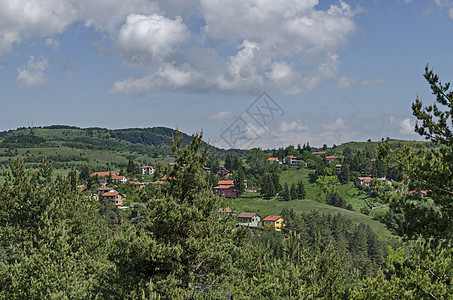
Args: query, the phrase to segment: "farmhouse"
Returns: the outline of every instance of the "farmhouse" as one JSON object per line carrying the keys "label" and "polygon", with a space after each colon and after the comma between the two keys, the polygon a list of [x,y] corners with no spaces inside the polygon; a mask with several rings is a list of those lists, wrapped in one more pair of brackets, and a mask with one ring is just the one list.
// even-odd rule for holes
{"label": "farmhouse", "polygon": [[266,160],[271,164],[276,163],[281,164],[281,163],[277,157],[270,157]]}
{"label": "farmhouse", "polygon": [[372,180],[372,178],[370,177],[358,177],[355,181],[355,185],[358,186],[369,186]]}
{"label": "farmhouse", "polygon": [[123,200],[127,199],[125,194],[119,194],[121,193],[114,191],[116,192],[107,192],[102,195],[103,199],[111,201],[115,206],[119,206],[118,207],[123,205]]}
{"label": "farmhouse", "polygon": [[105,172],[95,172],[89,175],[92,177],[94,176],[103,177],[114,176],[118,176],[119,174],[118,172],[114,172],[109,171]]}
{"label": "farmhouse", "polygon": [[276,231],[281,231],[282,227],[285,226],[283,217],[279,215],[270,215],[263,219],[263,225],[268,228],[272,228]]}
{"label": "farmhouse", "polygon": [[256,213],[252,212],[251,213],[245,212],[241,212],[238,216],[238,220],[239,224],[237,225],[247,226],[251,226],[253,227],[262,225],[261,221],[261,217]]}
{"label": "farmhouse", "polygon": [[141,176],[142,175],[150,175],[154,174],[154,173],[156,169],[156,167],[152,166],[143,166],[139,168]]}

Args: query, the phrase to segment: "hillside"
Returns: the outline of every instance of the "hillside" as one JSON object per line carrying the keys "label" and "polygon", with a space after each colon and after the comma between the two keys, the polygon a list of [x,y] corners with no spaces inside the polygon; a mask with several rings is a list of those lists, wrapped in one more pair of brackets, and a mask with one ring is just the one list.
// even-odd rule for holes
{"label": "hillside", "polygon": [[[123,149],[126,147],[130,147],[138,149],[145,146],[152,146],[158,148],[169,148],[171,145],[171,141],[175,133],[175,130],[163,127],[118,129],[112,130],[104,128],[80,128],[72,126],[58,125],[29,128],[20,128],[3,132],[0,132],[0,148],[4,148],[13,147],[17,148],[40,147],[68,147],[80,149],[92,149],[101,150],[106,149],[113,150]],[[183,137],[183,145],[187,145],[190,141],[191,137],[185,133],[181,133]]]}
{"label": "hillside", "polygon": [[[353,152],[358,150],[363,151],[368,148],[376,149],[379,142],[381,141],[377,141],[359,142],[352,141],[350,142],[344,143],[338,146],[333,147],[330,151],[332,153],[341,154],[346,147],[349,147]],[[389,143],[391,148],[398,148],[403,146],[407,144],[412,147],[416,147],[422,144],[428,145],[432,145],[432,142],[420,141],[399,140],[397,139],[389,139]]]}
{"label": "hillside", "polygon": [[[137,162],[145,164],[154,164],[159,160],[165,163],[174,161],[171,149],[171,142],[175,134],[175,130],[163,127],[146,128],[110,129],[94,127],[90,128],[81,128],[73,126],[57,125],[42,127],[24,128],[0,132],[0,166],[8,166],[14,156],[20,156],[24,161],[27,167],[35,168],[45,159],[50,161],[56,170],[56,174],[64,174],[83,165],[89,165],[90,169],[95,170],[120,169],[126,167],[129,157]],[[189,144],[192,137],[184,133],[180,132],[183,138],[182,146]],[[224,150],[210,146],[210,151],[216,153],[222,153]]]}

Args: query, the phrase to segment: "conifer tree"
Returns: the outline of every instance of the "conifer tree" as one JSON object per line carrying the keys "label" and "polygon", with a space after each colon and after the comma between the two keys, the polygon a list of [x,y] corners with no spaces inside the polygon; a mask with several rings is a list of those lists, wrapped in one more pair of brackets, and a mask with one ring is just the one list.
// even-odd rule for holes
{"label": "conifer tree", "polygon": [[412,106],[413,113],[417,120],[415,131],[434,143],[437,147],[429,148],[422,147],[415,149],[406,146],[398,151],[391,151],[388,143],[380,143],[379,152],[380,156],[390,162],[392,167],[399,171],[404,172],[404,176],[410,180],[410,190],[427,191],[427,197],[414,196],[405,191],[390,200],[391,216],[388,221],[397,233],[408,239],[412,239],[419,235],[439,240],[452,238],[453,226],[453,134],[452,130],[453,96],[449,83],[442,84],[438,76],[426,66],[424,75],[436,99],[436,103],[424,107],[421,100],[418,96]]}

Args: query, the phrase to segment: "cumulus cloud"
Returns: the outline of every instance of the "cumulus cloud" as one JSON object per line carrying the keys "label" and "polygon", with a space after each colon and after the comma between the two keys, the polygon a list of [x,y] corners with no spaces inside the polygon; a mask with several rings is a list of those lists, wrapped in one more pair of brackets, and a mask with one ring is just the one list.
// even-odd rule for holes
{"label": "cumulus cloud", "polygon": [[17,69],[19,75],[16,77],[19,87],[37,87],[42,85],[47,82],[47,77],[44,72],[49,66],[47,59],[41,57],[39,60],[35,61],[33,56],[31,56],[27,64]]}
{"label": "cumulus cloud", "polygon": [[409,118],[405,118],[401,120],[393,116],[390,116],[389,119],[390,123],[394,124],[398,126],[398,132],[405,135],[410,135],[415,134],[415,122],[413,121]]}
{"label": "cumulus cloud", "polygon": [[284,121],[279,125],[278,130],[279,131],[285,133],[287,133],[293,131],[298,131],[298,132],[302,131],[306,131],[310,129],[309,126],[308,126],[299,121],[288,122]]}
{"label": "cumulus cloud", "polygon": [[215,120],[219,120],[228,119],[232,117],[233,117],[233,113],[230,111],[220,111],[220,112],[208,116],[207,119]]}
{"label": "cumulus cloud", "polygon": [[[203,49],[215,52],[217,56],[210,54],[209,59],[213,59],[210,66],[202,65],[191,53],[201,51],[191,42],[187,48],[175,50],[173,46],[188,39],[186,32],[180,26],[166,51],[158,51],[163,54],[161,64],[171,65],[172,69],[191,74],[189,83],[185,85],[173,85],[169,82],[165,83],[165,77],[160,76],[161,65],[157,66],[148,61],[149,76],[127,79],[128,85],[141,84],[145,78],[149,80],[148,90],[158,89],[181,89],[194,92],[218,91],[228,93],[244,93],[253,94],[268,85],[281,91],[286,94],[296,94],[313,89],[327,79],[334,77],[341,62],[336,50],[347,42],[348,36],[355,31],[354,15],[358,12],[342,1],[326,10],[320,10],[316,8],[318,1],[264,0],[243,1],[239,0],[226,1],[212,0],[201,0],[198,6],[192,6],[199,9],[198,15],[204,24],[199,35],[191,32],[192,40],[200,41]],[[143,53],[156,53],[147,47],[152,47],[150,43],[146,43],[147,38],[141,37],[138,41],[118,38],[120,47],[129,59],[130,50],[126,46],[135,45]],[[118,86],[126,84],[125,80],[116,82],[112,91],[121,91]],[[173,19],[167,19],[180,25],[185,24],[177,16]],[[131,22],[128,20],[122,29],[126,30]],[[225,49],[237,49],[234,51],[225,51]],[[139,64],[144,59],[138,59]]]}
{"label": "cumulus cloud", "polygon": [[[104,34],[112,43],[113,49],[117,51],[131,69],[130,77],[113,83],[112,92],[141,95],[151,90],[181,90],[193,92],[209,92],[214,91],[226,93],[253,94],[267,86],[280,90],[286,94],[296,94],[311,90],[326,80],[335,76],[341,63],[338,50],[356,30],[354,18],[359,11],[342,0],[325,9],[318,8],[318,0],[295,1],[291,0],[233,0],[229,1],[211,0],[188,1],[176,0],[163,1],[141,0],[101,0],[97,1],[85,0],[23,0],[0,2],[0,57],[10,53],[15,45],[31,37],[43,38],[46,45],[58,47],[55,36],[65,32],[74,24],[82,24]],[[136,74],[135,67],[141,69]]]}
{"label": "cumulus cloud", "polygon": [[335,122],[331,123],[323,124],[321,125],[323,129],[330,130],[330,131],[341,130],[347,129],[348,127],[345,123],[343,118],[341,117],[337,118],[336,118]]}
{"label": "cumulus cloud", "polygon": [[136,11],[140,11],[143,13],[151,13],[157,9],[157,6],[145,0],[132,0],[128,1],[118,0],[102,0],[98,1],[84,0],[48,0],[44,1],[36,0],[22,0],[20,1],[0,1],[0,56],[4,56],[11,51],[14,44],[19,43],[30,37],[36,37],[49,38],[55,35],[63,33],[72,24],[76,22],[81,22],[87,26],[93,27],[98,30],[112,33],[124,20],[126,16]]}
{"label": "cumulus cloud", "polygon": [[124,51],[126,59],[135,63],[141,63],[149,58],[153,59],[165,57],[171,53],[174,46],[186,40],[190,35],[188,30],[184,24],[182,18],[178,16],[173,20],[160,15],[155,14],[149,15],[132,14],[127,17],[125,24],[121,28],[118,34],[118,43],[120,48]]}

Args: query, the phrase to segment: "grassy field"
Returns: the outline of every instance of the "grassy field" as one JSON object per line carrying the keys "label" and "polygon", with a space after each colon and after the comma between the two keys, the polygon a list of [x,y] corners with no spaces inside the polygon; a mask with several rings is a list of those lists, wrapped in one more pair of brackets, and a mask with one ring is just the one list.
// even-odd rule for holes
{"label": "grassy field", "polygon": [[[280,183],[290,185],[299,181],[304,183],[307,193],[306,199],[302,200],[282,201],[277,196],[273,199],[267,200],[258,195],[245,193],[242,197],[234,200],[230,200],[231,207],[238,211],[257,212],[263,217],[270,214],[279,214],[283,208],[293,208],[297,213],[308,212],[314,210],[324,214],[335,214],[339,213],[349,218],[354,222],[367,224],[383,239],[389,239],[392,235],[385,225],[373,219],[370,216],[360,213],[364,207],[368,207],[364,200],[366,199],[373,205],[380,205],[376,199],[370,198],[366,193],[354,186],[352,182],[338,186],[338,193],[345,199],[348,204],[351,204],[353,211],[340,208],[321,203],[322,199],[321,189],[315,184],[310,183],[309,178],[309,174],[314,171],[304,167],[290,167],[280,173]],[[373,211],[372,215],[387,210],[385,208]]]}
{"label": "grassy field", "polygon": [[[309,178],[309,174],[314,171],[308,168],[304,167],[289,167],[287,170],[283,171],[280,176],[280,180],[281,184],[286,184],[290,185],[297,182],[302,180],[305,186],[307,194],[306,199],[317,201],[322,199],[322,192],[320,188],[315,184],[310,183]],[[366,199],[377,206],[381,203],[375,203],[376,200],[368,197],[368,195],[364,192],[355,187],[353,183],[349,182],[350,183],[339,185],[338,188],[338,192],[346,201],[346,202],[352,206],[354,211],[360,212],[362,208],[367,206],[364,200]]]}
{"label": "grassy field", "polygon": [[307,200],[280,201],[275,199],[265,200],[258,196],[245,195],[245,197],[235,199],[230,201],[230,207],[239,212],[245,211],[248,212],[255,212],[264,217],[271,214],[279,214],[283,208],[291,208],[298,213],[309,212],[313,210],[317,211],[323,214],[340,214],[350,219],[355,223],[363,223],[369,225],[375,233],[379,235],[380,238],[386,240],[392,237],[392,235],[385,225],[373,219],[369,216],[356,212],[324,204],[316,201]]}

